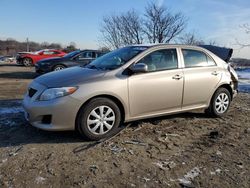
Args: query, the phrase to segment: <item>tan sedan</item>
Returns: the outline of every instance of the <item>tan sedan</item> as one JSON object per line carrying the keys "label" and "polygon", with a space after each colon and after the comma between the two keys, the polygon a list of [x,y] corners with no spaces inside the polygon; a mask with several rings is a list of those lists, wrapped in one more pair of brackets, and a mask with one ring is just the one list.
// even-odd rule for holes
{"label": "tan sedan", "polygon": [[60,71],[47,74],[37,78],[31,83],[23,101],[26,118],[35,127],[46,130],[77,130],[84,136],[92,140],[98,140],[112,135],[121,123],[141,119],[154,117],[197,109],[204,109],[213,116],[220,116],[226,113],[233,97],[237,92],[237,83],[238,79],[236,73],[227,63],[217,56],[204,48],[194,46],[176,45],[136,45],[122,48],[109,53],[97,59],[85,67],[75,67]]}

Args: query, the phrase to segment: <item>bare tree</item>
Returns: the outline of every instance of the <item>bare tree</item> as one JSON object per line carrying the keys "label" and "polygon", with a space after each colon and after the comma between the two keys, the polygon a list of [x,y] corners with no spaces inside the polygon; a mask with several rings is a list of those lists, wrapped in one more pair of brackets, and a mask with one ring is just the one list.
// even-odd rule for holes
{"label": "bare tree", "polygon": [[[247,23],[242,25],[241,24],[240,28],[244,29],[244,30],[246,34],[250,34],[250,25]],[[236,45],[240,46],[240,48],[250,47],[250,44],[248,43],[243,43],[239,41],[238,40],[237,38],[236,41]]]}
{"label": "bare tree", "polygon": [[[17,52],[26,51],[27,43],[25,42],[21,42],[17,41],[14,39],[9,38],[5,40],[0,40],[0,55],[15,55]],[[61,49],[62,49],[62,46],[60,44],[56,43],[47,43],[49,42],[38,43],[33,41],[29,41],[29,47],[30,51],[35,51],[40,50],[44,48]]]}
{"label": "bare tree", "polygon": [[99,47],[98,50],[105,53],[110,52],[110,49],[106,47]]}
{"label": "bare tree", "polygon": [[189,45],[200,45],[205,44],[205,42],[197,37],[194,33],[194,32],[192,33],[186,33],[180,37],[178,38],[177,43]]}
{"label": "bare tree", "polygon": [[72,41],[69,43],[69,46],[71,46],[75,48],[76,48],[76,43]]}
{"label": "bare tree", "polygon": [[144,31],[146,35],[149,42],[152,43],[164,43],[162,42],[168,43],[181,33],[184,29],[186,25],[186,20],[183,14],[181,13],[172,14],[169,9],[163,6],[159,6],[155,3],[150,3],[146,8],[145,18],[144,23]]}
{"label": "bare tree", "polygon": [[41,47],[44,48],[49,48],[49,43],[45,41],[41,43]]}
{"label": "bare tree", "polygon": [[110,49],[115,49],[126,45],[133,44],[140,44],[146,41],[150,43],[164,43],[162,42],[168,43],[177,37],[184,29],[186,25],[186,20],[182,13],[173,14],[165,7],[159,6],[155,3],[151,3],[145,8],[145,12],[144,17],[140,17],[136,11],[132,10],[122,14],[116,15],[107,16],[103,18],[101,27],[100,31],[101,35],[100,41],[102,46],[108,47]]}
{"label": "bare tree", "polygon": [[133,10],[132,11],[128,11],[126,14],[122,14],[120,18],[120,27],[124,34],[125,39],[125,43],[130,44],[141,44],[143,41],[143,29],[141,24],[141,20],[137,13]]}
{"label": "bare tree", "polygon": [[74,42],[70,42],[68,46],[65,46],[67,47],[62,50],[67,53],[77,50],[76,45],[76,43]]}
{"label": "bare tree", "polygon": [[140,18],[137,13],[133,10],[127,12],[120,15],[117,15],[107,16],[103,18],[101,32],[101,39],[102,45],[111,49],[113,49],[121,47],[130,44],[139,44],[143,42],[143,32]]}
{"label": "bare tree", "polygon": [[240,27],[244,29],[247,34],[250,34],[250,26],[247,22],[246,24],[244,24],[241,26]]}

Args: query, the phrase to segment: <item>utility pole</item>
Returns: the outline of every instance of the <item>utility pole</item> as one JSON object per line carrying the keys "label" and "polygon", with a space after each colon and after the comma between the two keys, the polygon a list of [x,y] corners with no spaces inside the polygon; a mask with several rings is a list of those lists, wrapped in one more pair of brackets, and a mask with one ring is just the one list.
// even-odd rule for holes
{"label": "utility pole", "polygon": [[26,51],[29,52],[29,40],[30,39],[26,38]]}

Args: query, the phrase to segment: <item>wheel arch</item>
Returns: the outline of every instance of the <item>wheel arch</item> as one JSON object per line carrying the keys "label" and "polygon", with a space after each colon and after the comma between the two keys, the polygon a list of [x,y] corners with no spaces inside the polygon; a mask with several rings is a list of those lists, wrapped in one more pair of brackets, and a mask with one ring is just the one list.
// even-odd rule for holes
{"label": "wheel arch", "polygon": [[90,98],[82,104],[77,113],[75,120],[75,128],[77,131],[78,121],[78,117],[79,119],[81,109],[92,100],[96,98],[106,98],[111,100],[116,103],[116,104],[120,110],[121,112],[121,119],[123,123],[125,119],[125,108],[122,102],[121,101],[121,100],[114,96],[109,94],[99,94],[101,95],[97,95]]}
{"label": "wheel arch", "polygon": [[28,56],[24,56],[23,58],[22,56],[22,61],[25,59],[31,59],[32,63],[34,63],[34,59],[32,57]]}
{"label": "wheel arch", "polygon": [[52,72],[56,66],[62,66],[66,68],[68,67],[66,65],[62,63],[59,63],[52,66]]}
{"label": "wheel arch", "polygon": [[209,103],[207,105],[209,106],[214,95],[219,88],[224,88],[228,90],[230,94],[231,100],[233,99],[233,91],[229,83],[223,83],[217,87],[214,91],[211,97],[210,98]]}
{"label": "wheel arch", "polygon": [[233,91],[230,85],[230,84],[225,83],[225,84],[220,85],[216,90],[218,90],[220,88],[224,88],[228,90],[230,94],[231,100],[233,99]]}

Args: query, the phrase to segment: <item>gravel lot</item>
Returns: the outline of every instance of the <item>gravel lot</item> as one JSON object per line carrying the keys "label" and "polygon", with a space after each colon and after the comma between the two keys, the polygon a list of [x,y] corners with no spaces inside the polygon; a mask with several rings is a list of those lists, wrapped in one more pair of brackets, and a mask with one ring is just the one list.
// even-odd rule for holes
{"label": "gravel lot", "polygon": [[244,187],[249,188],[250,182],[250,95],[241,93],[236,98],[226,116],[222,118],[209,118],[199,111],[134,122],[130,124],[116,136],[104,142],[86,142],[75,132],[45,132],[32,127],[25,122],[20,100],[25,92],[28,85],[34,77],[33,68],[28,68],[7,64],[0,64],[0,187]]}

